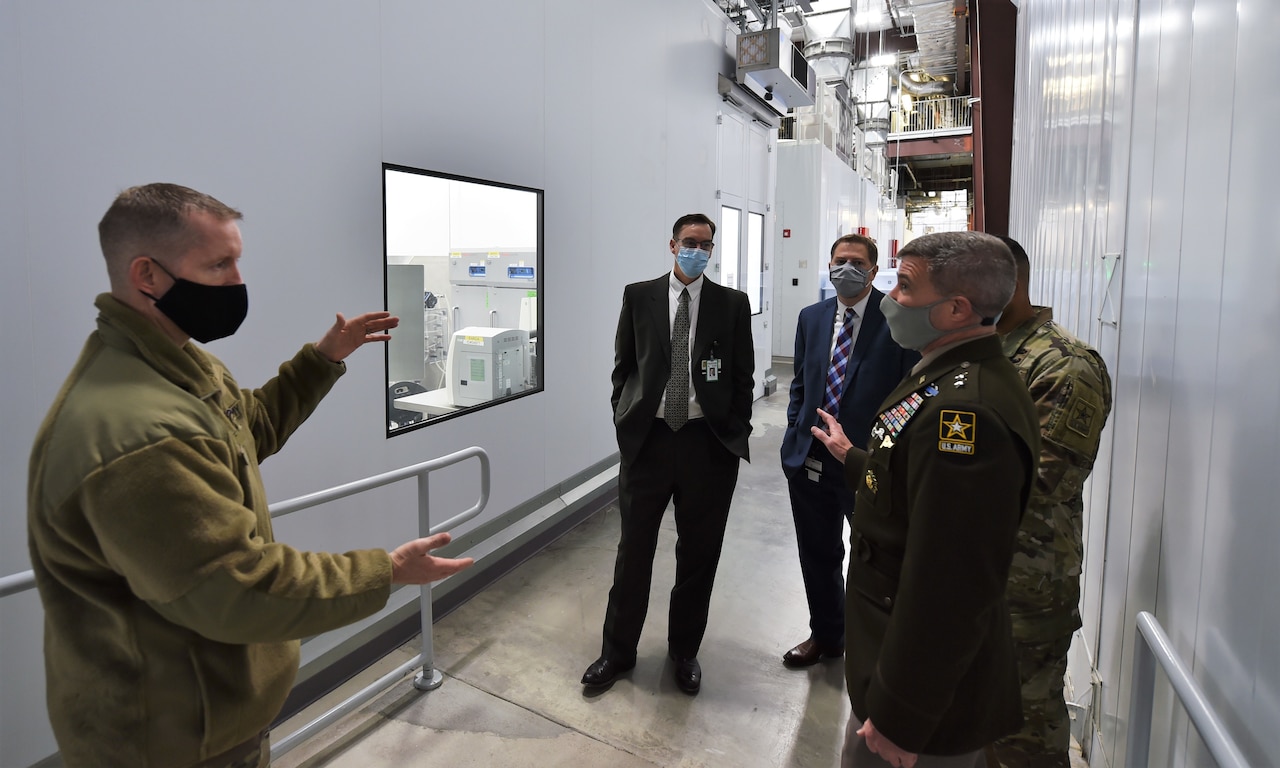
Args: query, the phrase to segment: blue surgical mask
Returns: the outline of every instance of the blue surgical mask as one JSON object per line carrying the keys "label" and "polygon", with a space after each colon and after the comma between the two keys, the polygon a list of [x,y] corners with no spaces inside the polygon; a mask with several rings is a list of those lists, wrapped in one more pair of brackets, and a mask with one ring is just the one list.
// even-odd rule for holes
{"label": "blue surgical mask", "polygon": [[692,279],[696,279],[704,272],[710,257],[710,252],[699,249],[682,248],[680,248],[676,257],[676,262],[683,274]]}
{"label": "blue surgical mask", "polygon": [[951,299],[951,296],[923,306],[911,307],[904,306],[889,296],[885,296],[879,306],[889,327],[892,338],[902,348],[920,351],[949,331],[936,329],[931,320],[931,309]]}
{"label": "blue surgical mask", "polygon": [[866,286],[869,273],[862,270],[852,263],[844,263],[830,267],[829,277],[838,295],[842,298],[850,299],[856,297]]}

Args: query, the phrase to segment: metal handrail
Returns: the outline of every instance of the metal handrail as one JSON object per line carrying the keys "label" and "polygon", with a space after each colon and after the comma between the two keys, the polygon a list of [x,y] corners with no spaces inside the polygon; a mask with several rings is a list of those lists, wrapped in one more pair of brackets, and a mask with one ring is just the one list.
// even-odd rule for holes
{"label": "metal handrail", "polygon": [[0,598],[15,594],[34,588],[35,584],[34,575],[33,571],[29,570],[1,577],[0,578]]}
{"label": "metal handrail", "polygon": [[889,132],[891,138],[951,135],[971,133],[973,128],[972,99],[964,96],[940,98],[922,98],[914,101],[909,108],[898,107],[891,110]]}
{"label": "metal handrail", "polygon": [[[482,511],[489,500],[490,470],[488,454],[481,448],[473,446],[441,457],[270,505],[270,517],[276,518],[416,476],[419,525],[419,535],[424,537],[435,534],[472,519]],[[271,746],[271,759],[276,759],[371,699],[413,668],[422,666],[413,684],[421,691],[432,691],[443,683],[443,676],[434,667],[434,653],[432,627],[431,583],[421,585],[420,605],[422,649],[421,653]],[[444,522],[431,527],[429,509],[429,473],[473,457],[480,461],[480,498],[474,506]],[[35,588],[34,572],[29,570],[0,577],[0,598]]]}
{"label": "metal handrail", "polygon": [[1245,758],[1210,705],[1199,685],[1173,649],[1172,644],[1156,618],[1150,612],[1142,611],[1137,614],[1137,632],[1135,636],[1135,656],[1129,714],[1129,735],[1124,765],[1130,768],[1142,768],[1149,765],[1149,759],[1155,679],[1155,667],[1157,660],[1168,676],[1176,694],[1216,763],[1224,768],[1249,768]]}

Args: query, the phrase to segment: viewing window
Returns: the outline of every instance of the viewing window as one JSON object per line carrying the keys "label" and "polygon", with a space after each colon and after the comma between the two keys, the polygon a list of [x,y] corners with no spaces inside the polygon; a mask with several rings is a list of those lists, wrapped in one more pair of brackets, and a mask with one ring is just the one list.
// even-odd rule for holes
{"label": "viewing window", "polygon": [[401,321],[386,348],[388,436],[467,412],[542,390],[542,358],[540,351],[543,225],[543,190],[534,189],[394,165],[384,164],[384,227],[385,307]]}

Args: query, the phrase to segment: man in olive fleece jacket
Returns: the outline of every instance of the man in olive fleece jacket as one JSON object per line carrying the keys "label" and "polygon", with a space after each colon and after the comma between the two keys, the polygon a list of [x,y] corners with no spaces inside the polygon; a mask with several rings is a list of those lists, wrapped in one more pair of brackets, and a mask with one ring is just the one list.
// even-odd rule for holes
{"label": "man in olive fleece jacket", "polygon": [[392,551],[368,550],[341,554],[302,552],[275,542],[258,464],[283,446],[346,369],[341,361],[366,342],[384,342],[399,320],[382,311],[336,321],[319,342],[307,345],[259,390],[241,390],[222,363],[189,340],[207,341],[233,334],[247,311],[247,294],[238,269],[241,245],[237,211],[204,194],[172,184],[151,184],[121,192],[98,227],[113,290],[97,297],[98,323],[36,436],[29,474],[29,546],[44,613],[48,709],[63,761],[67,766],[201,766],[266,765],[270,756],[264,735],[292,687],[299,660],[298,640],[370,615],[384,606],[393,583],[426,583],[459,571],[472,561],[435,558],[428,552],[448,542],[448,534],[412,541]]}

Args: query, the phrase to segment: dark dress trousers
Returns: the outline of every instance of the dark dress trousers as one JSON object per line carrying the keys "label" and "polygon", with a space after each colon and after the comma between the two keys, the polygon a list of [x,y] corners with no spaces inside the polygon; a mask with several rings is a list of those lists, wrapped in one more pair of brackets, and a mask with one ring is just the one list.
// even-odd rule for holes
{"label": "dark dress trousers", "polygon": [[[694,338],[690,346],[693,390],[704,415],[674,432],[660,419],[659,406],[670,375],[669,274],[657,279],[626,286],[615,342],[612,401],[620,458],[619,501],[621,516],[621,536],[604,625],[602,656],[624,663],[634,662],[648,606],[650,582],[660,523],[669,502],[674,498],[677,531],[675,584],[670,599],[668,646],[673,655],[689,658],[696,657],[706,626],[709,603],[740,459],[748,459],[754,360],[747,295],[703,279]],[[707,377],[702,363],[719,359],[718,377]]]}
{"label": "dark dress trousers", "polygon": [[870,719],[880,733],[905,750],[932,755],[956,755],[980,749],[1018,728],[1022,719],[1019,681],[1005,590],[1019,524],[1025,510],[1037,468],[1039,425],[1028,391],[995,336],[984,336],[954,347],[905,380],[883,403],[871,431],[865,463],[850,454],[845,473],[856,494],[848,578],[846,680],[853,710],[860,720]]}
{"label": "dark dress trousers", "polygon": [[[809,431],[820,421],[815,410],[822,407],[832,354],[832,342],[837,314],[843,318],[844,307],[833,297],[802,309],[798,317],[794,356],[794,376],[791,383],[786,428],[781,447],[781,463],[788,483],[802,575],[809,609],[811,636],[823,647],[844,647],[845,609],[843,520],[853,512],[854,496],[844,480],[844,468]],[[881,401],[892,391],[920,358],[917,352],[903,349],[893,341],[879,305],[884,294],[873,288],[866,302],[858,333],[848,361],[837,418],[849,439],[860,448],[866,448],[866,438]],[[822,466],[815,479],[803,464],[808,457]]]}

